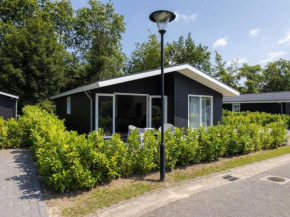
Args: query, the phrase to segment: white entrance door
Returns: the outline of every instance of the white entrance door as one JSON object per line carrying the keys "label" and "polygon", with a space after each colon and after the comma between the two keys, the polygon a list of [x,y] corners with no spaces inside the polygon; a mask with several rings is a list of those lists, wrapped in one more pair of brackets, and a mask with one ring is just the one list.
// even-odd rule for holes
{"label": "white entrance door", "polygon": [[115,98],[114,94],[96,94],[96,115],[95,124],[95,128],[97,131],[99,127],[103,129],[106,136],[109,136],[115,133],[115,106]]}
{"label": "white entrance door", "polygon": [[[158,129],[161,125],[161,96],[150,96],[149,99],[149,127],[155,128]],[[167,96],[165,96],[164,99],[164,107],[165,111],[164,118],[165,123],[167,123]]]}

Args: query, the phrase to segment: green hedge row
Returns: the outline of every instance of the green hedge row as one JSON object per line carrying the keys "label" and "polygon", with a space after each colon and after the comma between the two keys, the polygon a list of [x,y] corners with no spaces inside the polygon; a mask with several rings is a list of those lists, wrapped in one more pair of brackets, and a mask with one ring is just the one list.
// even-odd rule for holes
{"label": "green hedge row", "polygon": [[[63,192],[78,189],[89,189],[100,183],[119,177],[125,177],[134,173],[145,174],[151,171],[159,168],[159,154],[160,134],[155,131],[149,131],[145,133],[143,145],[139,145],[137,132],[133,131],[126,144],[122,141],[119,134],[114,134],[111,140],[105,140],[104,135],[102,130],[85,135],[79,135],[75,132],[70,132],[66,131],[63,121],[58,119],[55,115],[39,108],[35,106],[26,106],[23,111],[23,116],[19,117],[18,122],[11,120],[6,122],[2,120],[0,123],[1,133],[0,148],[7,148],[16,147],[20,145],[27,146],[31,146],[40,173],[49,185],[53,186],[55,190]],[[244,154],[264,149],[275,148],[286,144],[287,135],[286,124],[282,121],[277,121],[264,126],[254,123],[250,123],[235,125],[219,125],[214,127],[210,127],[206,130],[202,128],[196,130],[188,129],[185,133],[183,129],[175,128],[175,134],[165,133],[166,153],[166,166],[167,170],[171,170],[177,165],[187,165],[193,163],[198,163],[204,161],[211,161],[220,157],[239,154]],[[12,142],[7,142],[11,139]]]}
{"label": "green hedge row", "polygon": [[285,114],[273,114],[262,112],[251,112],[247,111],[243,112],[232,112],[224,109],[223,114],[223,124],[230,125],[237,125],[240,123],[246,124],[249,123],[255,123],[264,126],[271,123],[283,121],[284,122],[288,125],[289,128],[290,124],[290,116]]}

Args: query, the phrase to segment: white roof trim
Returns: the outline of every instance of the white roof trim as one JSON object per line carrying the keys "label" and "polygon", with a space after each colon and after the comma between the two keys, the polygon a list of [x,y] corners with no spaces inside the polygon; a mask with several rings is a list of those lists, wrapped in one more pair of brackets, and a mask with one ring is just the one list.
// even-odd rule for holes
{"label": "white roof trim", "polygon": [[[228,86],[215,79],[187,64],[182,65],[170,67],[164,69],[164,73],[168,73],[172,72],[177,71],[186,76],[218,92],[219,92],[225,96],[239,96],[239,92]],[[113,85],[120,83],[136,80],[153,76],[158,75],[162,72],[159,68],[158,70],[154,70],[142,73],[134,74],[126,76],[114,78],[106,80],[100,81],[81,87],[65,92],[59,94],[51,97],[50,99],[54,99],[65,96],[94,89],[103,87]]]}
{"label": "white roof trim", "polygon": [[12,98],[19,99],[19,97],[15,95],[4,92],[0,91],[0,95],[2,95],[7,96]]}
{"label": "white roof trim", "polygon": [[222,103],[225,104],[242,104],[257,103],[285,103],[290,102],[290,100],[276,100],[278,101],[272,100],[273,101],[266,100],[268,101],[264,100],[266,101],[247,101],[233,102],[227,101]]}

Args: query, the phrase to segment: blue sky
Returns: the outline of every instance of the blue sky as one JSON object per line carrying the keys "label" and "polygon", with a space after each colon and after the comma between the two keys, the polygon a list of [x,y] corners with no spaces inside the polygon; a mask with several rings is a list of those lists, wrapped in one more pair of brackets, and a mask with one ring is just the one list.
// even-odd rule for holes
{"label": "blue sky", "polygon": [[[124,53],[129,56],[134,49],[137,42],[141,43],[147,39],[148,33],[148,29],[153,33],[158,33],[156,24],[151,22],[148,17],[152,11],[163,9],[169,10],[177,13],[177,19],[168,25],[165,41],[171,42],[178,39],[182,34],[185,38],[190,31],[195,43],[200,43],[207,46],[212,54],[217,50],[227,62],[239,58],[241,64],[246,62],[251,65],[260,64],[264,66],[267,62],[276,60],[280,58],[290,59],[290,0],[184,0],[111,0],[113,1],[116,12],[124,16],[126,27],[126,32],[123,36],[122,45]],[[87,6],[87,0],[72,0],[73,6],[76,9]],[[214,59],[214,55],[212,55],[212,61]]]}

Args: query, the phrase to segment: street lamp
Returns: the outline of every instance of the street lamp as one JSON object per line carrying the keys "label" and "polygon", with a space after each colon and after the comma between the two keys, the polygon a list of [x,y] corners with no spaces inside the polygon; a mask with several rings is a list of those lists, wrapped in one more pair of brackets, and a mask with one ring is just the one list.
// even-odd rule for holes
{"label": "street lamp", "polygon": [[161,135],[160,156],[160,181],[164,182],[165,178],[165,153],[164,134],[164,83],[164,34],[166,33],[166,29],[167,23],[172,21],[175,19],[176,15],[172,12],[164,10],[160,10],[152,13],[149,17],[150,20],[157,23],[159,33],[161,34]]}

